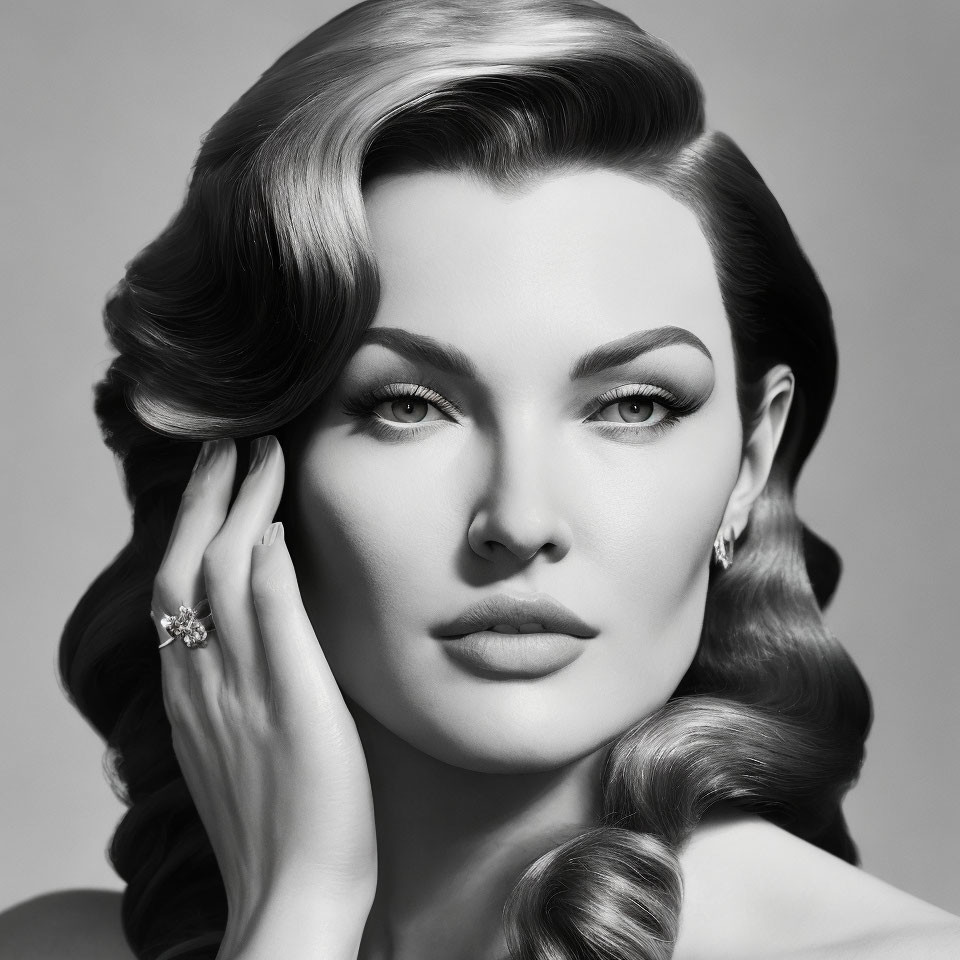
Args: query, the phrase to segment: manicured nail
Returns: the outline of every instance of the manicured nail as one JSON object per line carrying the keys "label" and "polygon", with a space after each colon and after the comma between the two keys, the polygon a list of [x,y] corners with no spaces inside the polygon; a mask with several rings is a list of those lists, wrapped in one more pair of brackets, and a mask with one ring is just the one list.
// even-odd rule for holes
{"label": "manicured nail", "polygon": [[268,546],[272,545],[279,537],[282,542],[284,538],[283,533],[283,526],[282,522],[274,522],[268,526],[262,537],[262,544]]}
{"label": "manicured nail", "polygon": [[207,440],[202,445],[199,453],[194,465],[192,473],[196,473],[200,469],[206,465],[212,459],[218,444],[218,440]]}
{"label": "manicured nail", "polygon": [[249,472],[259,469],[265,461],[270,444],[271,436],[267,435],[257,438],[252,444]]}

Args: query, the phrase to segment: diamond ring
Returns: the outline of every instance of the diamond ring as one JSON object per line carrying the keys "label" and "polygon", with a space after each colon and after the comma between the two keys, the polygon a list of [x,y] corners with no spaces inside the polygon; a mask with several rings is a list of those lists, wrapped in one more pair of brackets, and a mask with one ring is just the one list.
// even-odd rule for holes
{"label": "diamond ring", "polygon": [[161,649],[178,638],[183,640],[184,644],[191,649],[206,647],[208,633],[214,628],[208,599],[204,598],[193,607],[181,605],[178,614],[174,616],[166,614],[161,617],[160,624],[169,635],[169,639],[158,645]]}

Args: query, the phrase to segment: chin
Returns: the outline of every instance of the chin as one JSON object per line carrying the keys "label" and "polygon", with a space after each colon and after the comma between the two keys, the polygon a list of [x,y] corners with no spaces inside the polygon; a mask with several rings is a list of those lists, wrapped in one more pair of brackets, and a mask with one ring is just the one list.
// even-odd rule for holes
{"label": "chin", "polygon": [[438,738],[434,741],[413,745],[422,752],[451,766],[479,773],[498,774],[527,774],[546,773],[564,768],[603,747],[606,742],[593,743],[578,750],[572,750],[569,743],[551,743],[523,741],[475,742],[468,744],[452,741],[448,738]]}
{"label": "chin", "polygon": [[544,773],[561,769],[608,746],[643,717],[600,718],[593,712],[557,709],[544,712],[521,702],[523,697],[514,697],[514,706],[521,708],[510,711],[507,691],[503,689],[504,696],[494,708],[469,710],[462,701],[453,709],[438,713],[406,715],[402,718],[376,718],[378,723],[417,751],[451,766],[480,773],[503,774]]}

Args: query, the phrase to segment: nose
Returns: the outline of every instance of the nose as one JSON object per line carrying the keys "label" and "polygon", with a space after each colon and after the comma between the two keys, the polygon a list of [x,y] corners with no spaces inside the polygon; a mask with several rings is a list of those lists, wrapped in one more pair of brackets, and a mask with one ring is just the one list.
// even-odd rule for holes
{"label": "nose", "polygon": [[475,554],[492,562],[501,556],[510,555],[523,563],[542,553],[555,561],[561,559],[570,549],[572,539],[570,526],[558,508],[555,485],[548,482],[548,477],[556,481],[556,472],[550,469],[544,436],[535,430],[521,432],[510,438],[501,438],[495,447],[490,478],[471,519],[467,534],[468,541]]}

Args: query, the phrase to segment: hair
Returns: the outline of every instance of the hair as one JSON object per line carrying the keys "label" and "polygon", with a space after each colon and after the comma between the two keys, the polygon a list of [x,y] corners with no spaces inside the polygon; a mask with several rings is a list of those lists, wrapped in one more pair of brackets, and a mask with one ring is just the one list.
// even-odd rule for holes
{"label": "hair", "polygon": [[852,863],[858,859],[841,811],[841,798],[859,773],[872,708],[862,678],[821,618],[840,574],[838,555],[799,520],[793,504],[796,479],[826,420],[836,384],[836,350],[828,300],[776,201],[753,166],[728,136],[705,130],[702,91],[693,73],[671,50],[620,14],[589,0],[367,0],[339,15],[287,51],[216,123],[203,140],[183,204],[164,231],[132,261],[105,306],[105,325],[117,354],[95,392],[95,408],[106,443],[120,460],[132,513],[131,539],[82,596],[64,629],[58,666],[70,698],[106,741],[108,770],[127,809],[109,846],[112,863],[126,883],[122,909],[124,932],[140,960],[214,957],[226,922],[226,898],[216,861],[173,751],[162,698],[155,628],[149,613],[152,585],[200,440],[222,435],[242,439],[292,428],[335,380],[375,314],[380,290],[364,213],[363,187],[378,175],[414,169],[466,172],[508,190],[564,170],[607,168],[658,186],[694,211],[711,247],[734,345],[740,415],[746,438],[758,412],[760,378],[777,362],[791,367],[796,392],[768,481],[752,511],[731,569],[711,568],[700,646],[685,677],[667,703],[628,731],[610,750],[603,777],[603,817],[594,827],[539,858],[521,877],[505,908],[511,954],[518,960],[664,960],[672,955],[683,896],[678,854],[705,812],[721,804],[752,811]]}

